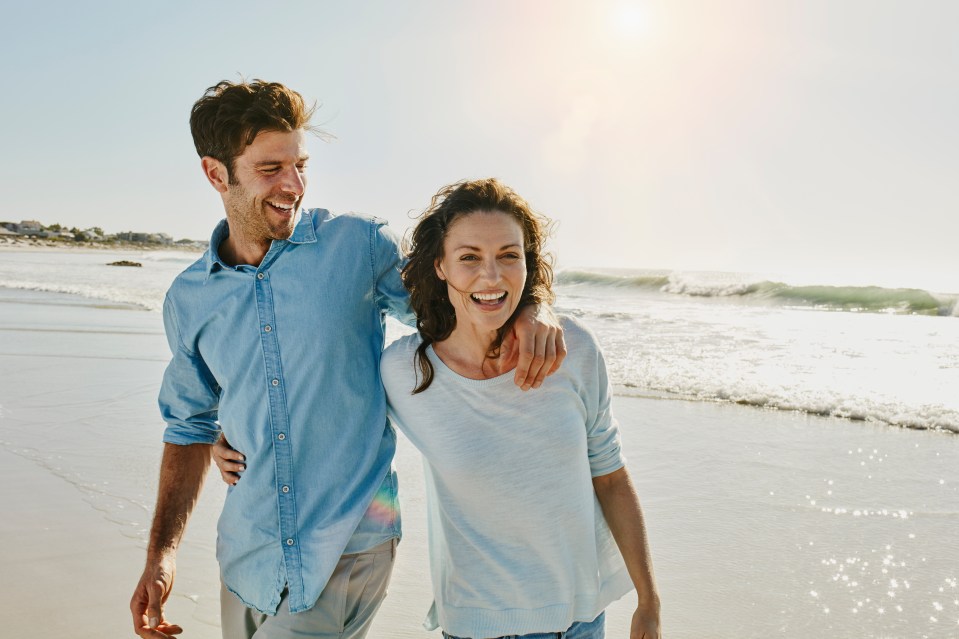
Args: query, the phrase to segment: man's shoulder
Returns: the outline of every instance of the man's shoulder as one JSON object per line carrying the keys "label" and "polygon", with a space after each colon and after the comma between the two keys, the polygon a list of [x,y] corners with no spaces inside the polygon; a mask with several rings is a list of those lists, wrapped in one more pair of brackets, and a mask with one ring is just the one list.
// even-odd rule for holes
{"label": "man's shoulder", "polygon": [[380,226],[386,224],[385,220],[372,216],[354,212],[336,213],[324,208],[311,208],[304,211],[310,216],[313,222],[314,229],[318,231],[324,230],[348,230],[361,229],[367,231],[372,227]]}

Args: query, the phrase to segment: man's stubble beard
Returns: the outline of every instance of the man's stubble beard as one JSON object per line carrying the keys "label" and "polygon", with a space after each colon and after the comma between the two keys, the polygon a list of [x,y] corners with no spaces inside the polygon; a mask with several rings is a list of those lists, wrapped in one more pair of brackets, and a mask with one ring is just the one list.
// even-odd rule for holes
{"label": "man's stubble beard", "polygon": [[245,188],[238,184],[231,183],[229,211],[228,218],[234,233],[248,241],[275,240],[287,240],[292,236],[297,218],[298,208],[294,208],[294,212],[288,223],[281,223],[277,225],[271,225],[267,220],[264,208],[265,200],[258,207],[254,200],[250,198]]}

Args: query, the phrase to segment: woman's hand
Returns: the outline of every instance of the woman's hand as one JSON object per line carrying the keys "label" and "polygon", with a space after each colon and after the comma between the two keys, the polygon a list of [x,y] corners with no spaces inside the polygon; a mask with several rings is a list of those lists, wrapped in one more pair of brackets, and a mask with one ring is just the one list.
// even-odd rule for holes
{"label": "woman's hand", "polygon": [[213,447],[212,452],[213,460],[217,467],[224,482],[230,485],[236,485],[246,467],[244,463],[246,457],[241,453],[233,449],[223,434],[221,433],[220,438]]}

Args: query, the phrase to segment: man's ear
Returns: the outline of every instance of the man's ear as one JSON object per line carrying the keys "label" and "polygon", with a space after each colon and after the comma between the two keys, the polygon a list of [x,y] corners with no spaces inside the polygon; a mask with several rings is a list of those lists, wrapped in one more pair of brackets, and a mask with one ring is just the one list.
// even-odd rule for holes
{"label": "man's ear", "polygon": [[228,189],[229,179],[227,168],[221,161],[209,156],[205,156],[201,158],[201,166],[205,176],[215,190],[221,193],[225,193]]}

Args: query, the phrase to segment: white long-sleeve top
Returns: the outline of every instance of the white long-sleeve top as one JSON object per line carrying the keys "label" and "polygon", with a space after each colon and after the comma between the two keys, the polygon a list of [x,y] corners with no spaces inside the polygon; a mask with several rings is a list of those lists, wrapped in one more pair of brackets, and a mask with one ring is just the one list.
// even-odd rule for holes
{"label": "white long-sleeve top", "polygon": [[416,379],[414,352],[421,341],[418,333],[397,340],[383,354],[381,370],[392,420],[423,455],[426,476],[429,546],[434,603],[424,625],[431,630],[439,626],[452,635],[478,638],[566,630],[574,621],[590,621],[632,587],[626,567],[604,519],[592,485],[592,478],[613,472],[624,465],[617,425],[610,411],[610,392],[604,359],[592,334],[581,324],[571,318],[561,318],[569,353],[561,368],[536,389],[524,392],[514,384],[512,372],[487,380],[467,379],[448,368],[430,347],[427,352],[436,374],[429,389],[413,396]]}

